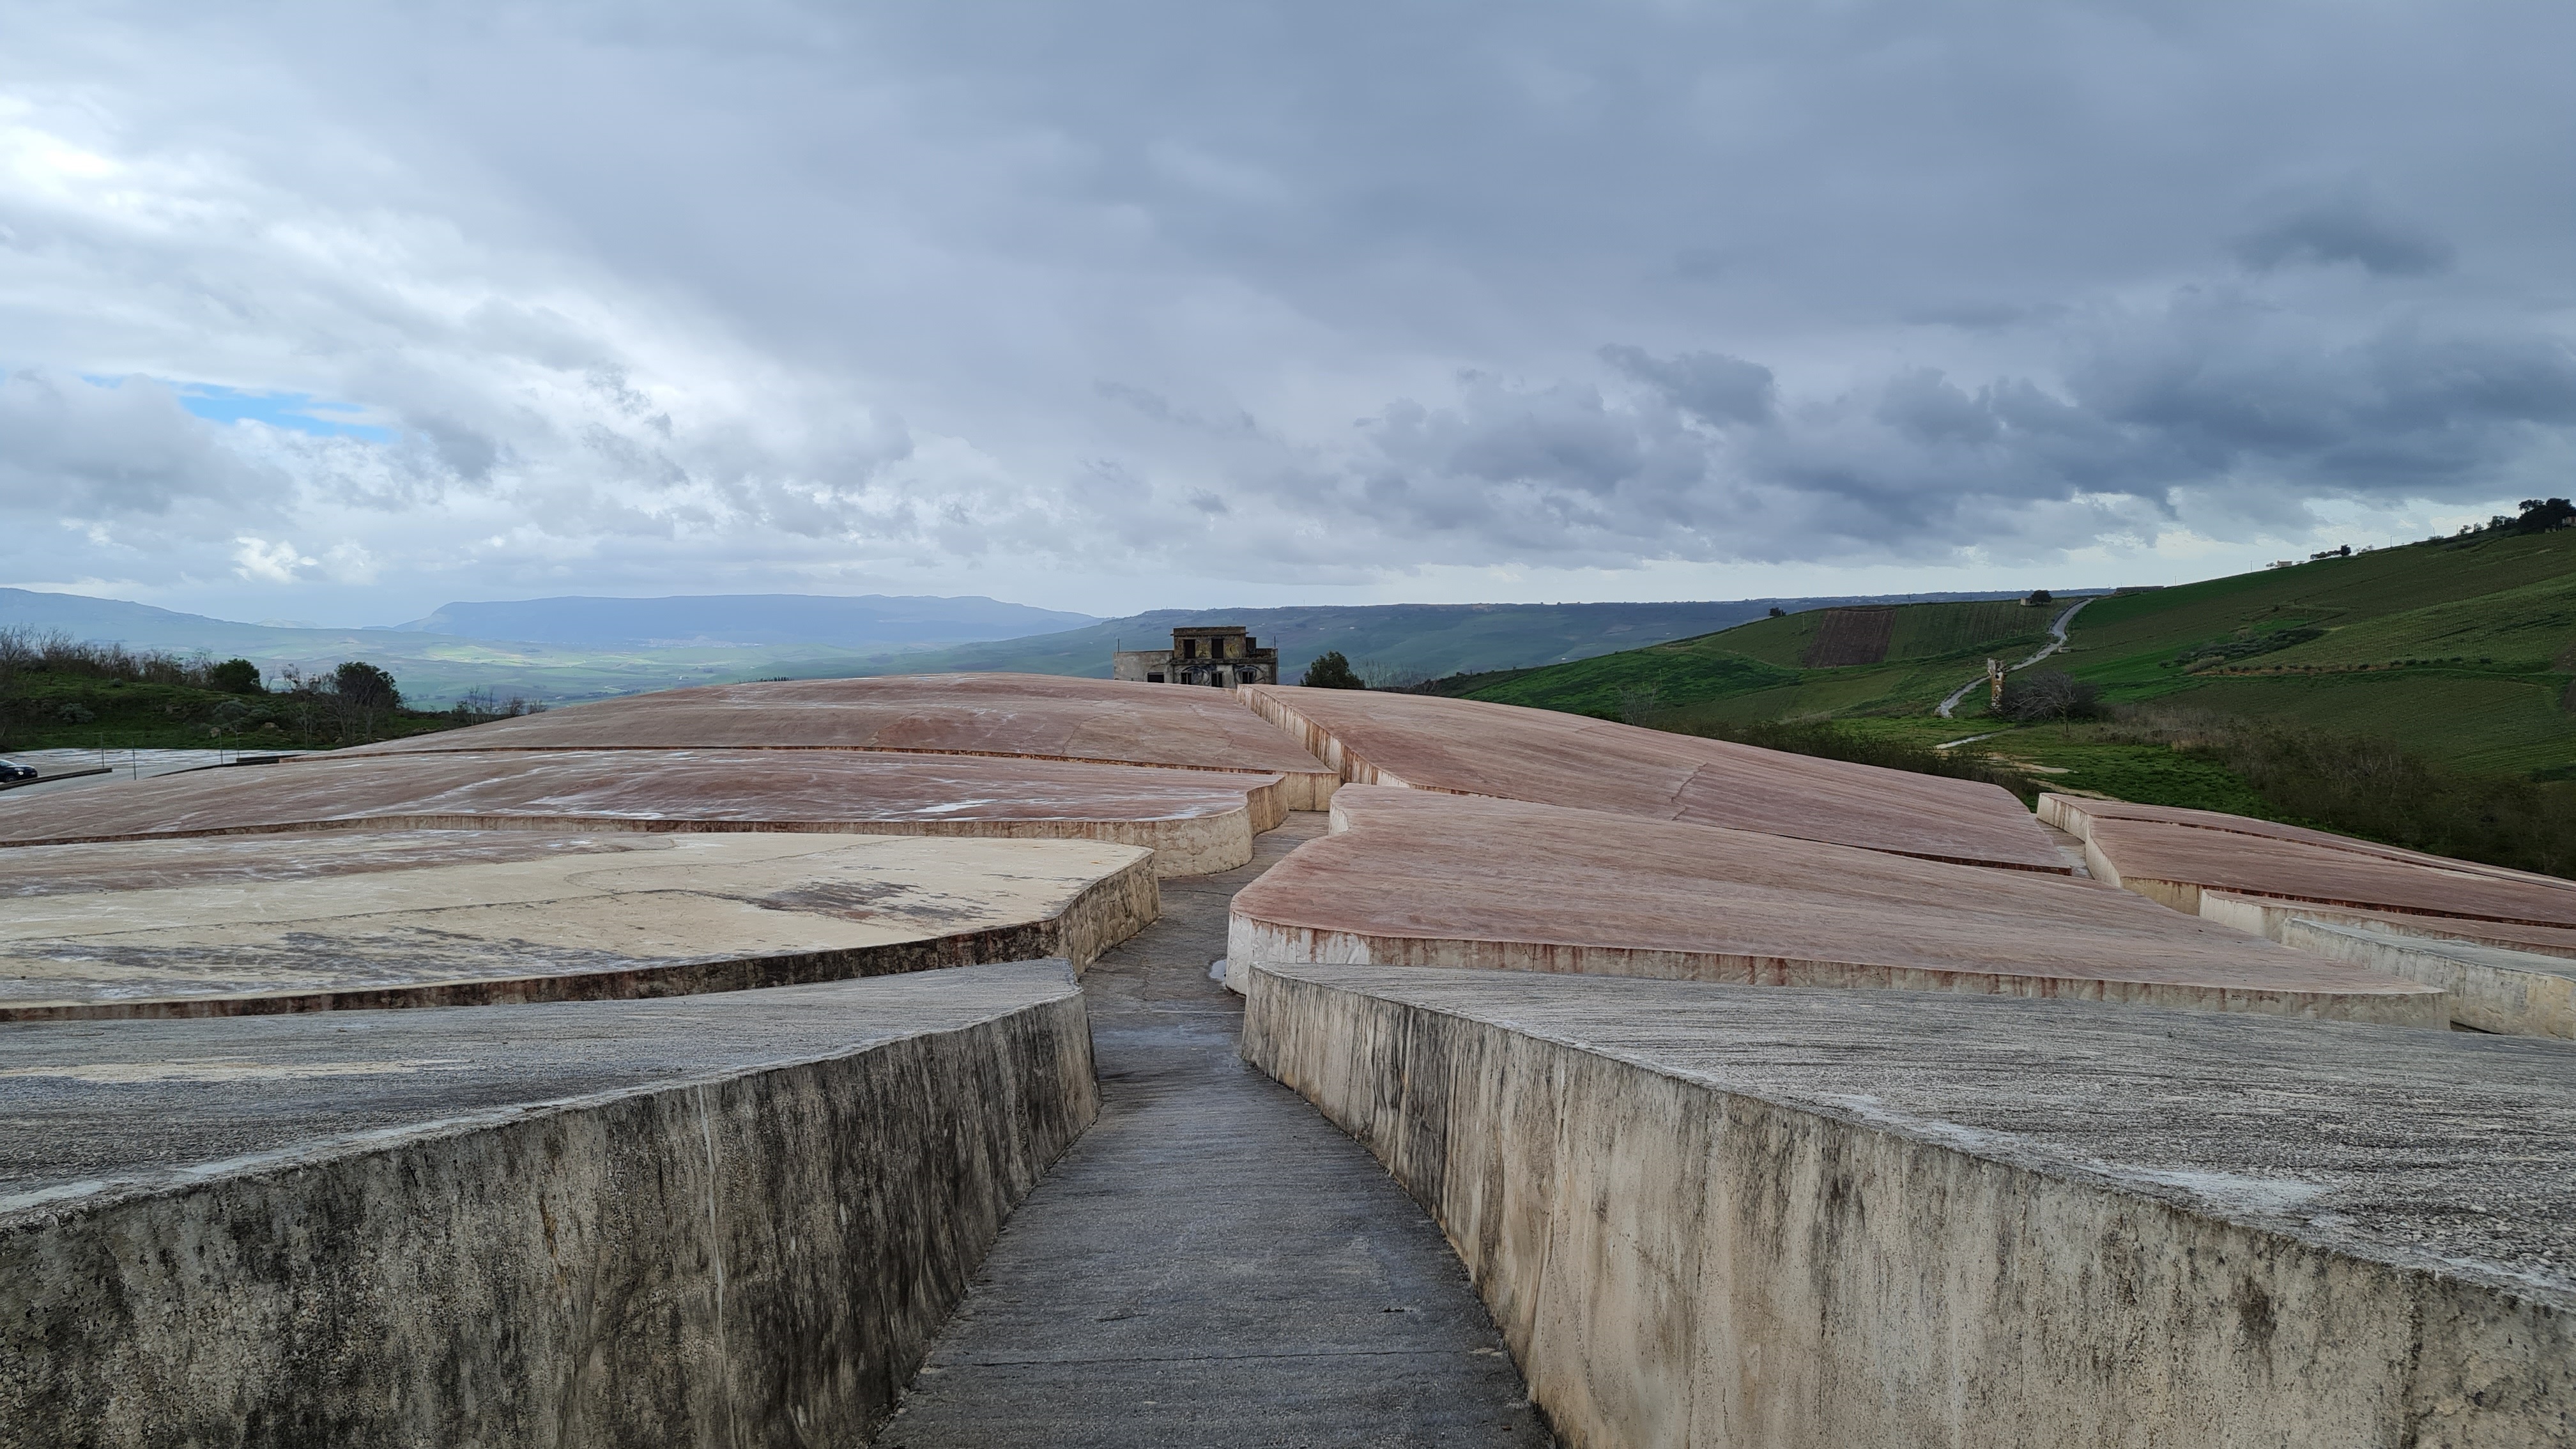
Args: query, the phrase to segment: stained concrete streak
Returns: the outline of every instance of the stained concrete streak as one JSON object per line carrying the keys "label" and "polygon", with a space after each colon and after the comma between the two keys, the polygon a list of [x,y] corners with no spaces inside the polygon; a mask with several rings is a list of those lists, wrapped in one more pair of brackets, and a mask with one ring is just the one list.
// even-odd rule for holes
{"label": "stained concrete streak", "polygon": [[1440,1231],[1363,1150],[1288,1091],[1238,1060],[1239,999],[1208,978],[1208,964],[1224,952],[1227,906],[1235,892],[1324,826],[1321,815],[1301,814],[1261,839],[1251,865],[1222,875],[1165,881],[1162,920],[1098,960],[1085,979],[1102,1088],[1102,1116],[1014,1216],[896,1414],[874,1441],[880,1449],[1031,1446],[1550,1445],[1497,1331]]}

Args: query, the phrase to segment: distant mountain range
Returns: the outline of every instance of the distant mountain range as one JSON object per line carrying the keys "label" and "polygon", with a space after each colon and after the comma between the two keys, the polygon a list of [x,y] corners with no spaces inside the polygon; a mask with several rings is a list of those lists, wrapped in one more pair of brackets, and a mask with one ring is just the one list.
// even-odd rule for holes
{"label": "distant mountain range", "polygon": [[1006,671],[1108,677],[1114,648],[1159,648],[1174,627],[1218,623],[1246,625],[1263,646],[1279,648],[1282,678],[1291,681],[1325,650],[1339,651],[1364,674],[1397,681],[1552,664],[1708,633],[1763,617],[1775,606],[1789,612],[1854,604],[2019,598],[2015,591],[1643,603],[1392,605],[1153,611],[1041,636],[969,644],[835,666],[840,674]]}
{"label": "distant mountain range", "polygon": [[828,645],[861,651],[976,641],[1063,630],[1098,622],[1091,616],[1007,603],[980,596],[824,596],[768,594],[637,598],[574,596],[517,601],[448,603],[424,618],[398,626],[400,630],[482,639],[610,649],[788,645]]}
{"label": "distant mountain range", "polygon": [[2012,592],[1657,603],[1324,606],[1256,609],[1165,610],[1107,620],[972,597],[688,596],[659,599],[569,598],[449,605],[399,628],[332,629],[236,623],[118,600],[0,588],[0,627],[23,626],[137,648],[247,656],[272,676],[286,664],[314,670],[361,658],[392,670],[409,700],[435,708],[474,688],[557,703],[739,679],[1000,670],[1105,678],[1114,647],[1155,647],[1179,624],[1240,623],[1280,651],[1283,676],[1292,680],[1324,650],[1339,650],[1365,673],[1392,680],[1546,665],[1712,632],[1768,614],[1858,603],[2013,598]]}

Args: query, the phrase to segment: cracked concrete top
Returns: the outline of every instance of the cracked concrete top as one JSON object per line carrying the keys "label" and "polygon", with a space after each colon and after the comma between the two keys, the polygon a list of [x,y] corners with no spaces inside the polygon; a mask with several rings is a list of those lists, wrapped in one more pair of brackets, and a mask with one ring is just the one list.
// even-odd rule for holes
{"label": "cracked concrete top", "polygon": [[1302,737],[1307,748],[1342,765],[1345,778],[1738,829],[1963,863],[2066,874],[2070,868],[2043,829],[2011,793],[1998,786],[1803,756],[1532,708],[1407,694],[1250,685],[1241,691],[1247,703]]}
{"label": "cracked concrete top", "polygon": [[1504,1027],[1740,1094],[2125,1193],[2403,1267],[2465,1275],[2563,1309],[2576,1309],[2576,1043],[2234,1015],[2213,1016],[2009,998],[1798,990],[1714,984],[1303,964],[1260,966],[1263,971]]}
{"label": "cracked concrete top", "polygon": [[1076,994],[1070,966],[1056,960],[953,968],[943,971],[704,996],[234,1018],[18,1023],[0,1035],[0,1224],[233,1173],[273,1168],[625,1091],[655,1090],[798,1062],[848,1055],[902,1037],[959,1028]]}
{"label": "cracked concrete top", "polygon": [[201,834],[368,822],[407,826],[538,823],[575,830],[669,821],[711,822],[763,829],[830,829],[844,826],[1075,821],[1138,822],[1204,818],[1246,809],[1246,795],[1275,777],[1238,773],[973,756],[836,751],[668,750],[483,751],[408,755],[320,755],[270,766],[208,770],[39,799],[0,809],[0,845]]}
{"label": "cracked concrete top", "polygon": [[1330,775],[1324,765],[1238,704],[1230,691],[1050,676],[992,673],[747,683],[699,687],[603,701],[360,748],[371,754],[400,754],[481,749],[655,748],[830,748],[997,755],[1222,770]]}
{"label": "cracked concrete top", "polygon": [[683,968],[747,961],[814,962],[818,971],[876,948],[932,943],[1051,920],[1098,883],[1150,861],[1145,849],[1099,842],[778,834],[593,834],[433,832],[237,836],[163,842],[23,847],[6,852],[8,911],[0,921],[0,1015],[185,1003],[192,1009],[247,1009],[263,998],[297,999],[424,987],[468,988],[499,1000],[545,977],[603,977],[599,994],[661,994],[654,982]]}
{"label": "cracked concrete top", "polygon": [[2048,793],[2039,797],[2042,818],[2055,816],[2060,827],[2085,840],[2095,820],[2145,822],[2217,831],[2358,854],[2383,860],[2576,892],[2576,882],[2487,864],[2442,857],[2358,838],[2222,812]]}
{"label": "cracked concrete top", "polygon": [[[1798,973],[1815,966],[1892,967],[1977,990],[1982,977],[2028,978],[2046,986],[2036,994],[2098,995],[2102,982],[2154,986],[2215,1004],[2283,993],[2325,1010],[2341,1002],[2439,1004],[2435,988],[2307,955],[2091,882],[2018,871],[1983,870],[1828,844],[1539,805],[1384,787],[1346,786],[1334,799],[1335,833],[1306,844],[1235,898],[1232,914],[1277,941],[1299,936],[1319,958],[1478,965],[1484,955],[1531,970],[1586,970],[1554,948],[1671,954],[1621,974],[1704,975],[1833,985],[1832,972]],[[1500,945],[1462,957],[1448,942]]]}
{"label": "cracked concrete top", "polygon": [[2576,927],[2576,883],[2510,877],[2452,868],[2453,862],[2417,863],[2291,840],[2151,820],[2095,818],[2087,831],[2086,850],[2095,874],[2137,889],[2163,885],[2349,908],[2558,928]]}

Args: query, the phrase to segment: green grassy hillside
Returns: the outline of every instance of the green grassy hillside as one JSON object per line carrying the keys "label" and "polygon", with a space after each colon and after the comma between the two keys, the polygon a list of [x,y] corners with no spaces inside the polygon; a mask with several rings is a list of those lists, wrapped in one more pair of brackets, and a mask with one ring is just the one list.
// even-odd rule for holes
{"label": "green grassy hillside", "polygon": [[2074,621],[2064,666],[2115,702],[2158,701],[2172,706],[2390,739],[2453,768],[2492,776],[2576,766],[2576,721],[2566,709],[2576,672],[2576,534],[2561,531],[2531,535],[2494,534],[2378,551],[2114,598],[2090,606]]}
{"label": "green grassy hillside", "polygon": [[2048,624],[2065,606],[1979,601],[1896,605],[1885,657],[1877,664],[1825,667],[1802,665],[1830,611],[1816,610],[1758,620],[1720,632],[1542,669],[1442,681],[1440,692],[1615,718],[1651,707],[1680,724],[1922,714],[1965,678],[1978,674],[1989,655],[2018,661],[2046,643]]}
{"label": "green grassy hillside", "polygon": [[[1931,715],[1937,701],[1979,676],[1986,656],[2018,661],[2038,649],[2055,611],[1991,604],[1926,604],[1897,609],[1893,621],[1844,619],[1837,645],[1812,648],[1835,625],[1818,611],[1550,668],[1445,681],[1442,692],[1610,717],[1762,743],[1774,733],[1821,730],[1838,738],[1808,752],[1873,751],[1929,769],[1927,747],[1974,741],[1956,753],[2020,775],[2023,792],[2053,788],[2288,820],[2471,858],[2559,873],[2576,869],[2576,529],[2528,534],[2497,531],[2088,601],[2043,669],[2063,669],[2100,690],[2109,718],[2020,725],[1987,715],[1983,689],[1971,691],[1952,720]],[[1884,634],[1883,659],[1819,668],[1801,661],[1864,654]]]}
{"label": "green grassy hillside", "polygon": [[[2388,739],[2453,769],[2494,776],[2576,771],[2576,719],[2568,712],[2576,673],[2576,530],[2529,535],[2480,534],[2092,600],[2073,620],[2068,647],[2042,667],[2065,669],[2115,703],[2146,703]],[[1974,732],[1985,721],[1982,690],[1963,702],[1956,725],[1928,718],[1933,704],[1980,673],[1986,656],[2016,661],[2039,648],[2054,610],[2007,603],[1947,603],[1900,606],[1883,662],[1818,669],[1801,664],[1825,616],[1819,611],[1757,621],[1716,633],[1555,667],[1453,681],[1444,692],[1611,717],[1648,708],[1673,727],[1723,726],[1782,719],[1846,719],[1928,740]]]}

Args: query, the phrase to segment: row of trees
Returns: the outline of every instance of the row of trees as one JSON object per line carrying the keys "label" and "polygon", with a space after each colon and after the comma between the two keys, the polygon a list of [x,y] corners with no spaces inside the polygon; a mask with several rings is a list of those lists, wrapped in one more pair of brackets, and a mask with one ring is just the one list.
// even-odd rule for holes
{"label": "row of trees", "polygon": [[[308,673],[293,665],[280,670],[273,686],[254,662],[241,658],[216,660],[207,652],[185,655],[77,640],[64,632],[0,626],[0,743],[31,724],[37,704],[28,688],[36,676],[94,682],[102,686],[159,685],[227,696],[210,707],[182,715],[214,738],[243,734],[271,724],[305,742],[355,743],[373,738],[403,705],[398,683],[390,671],[362,660]],[[94,722],[108,695],[61,699],[59,690],[48,690],[49,721],[80,724]],[[181,706],[163,705],[164,714]]]}

